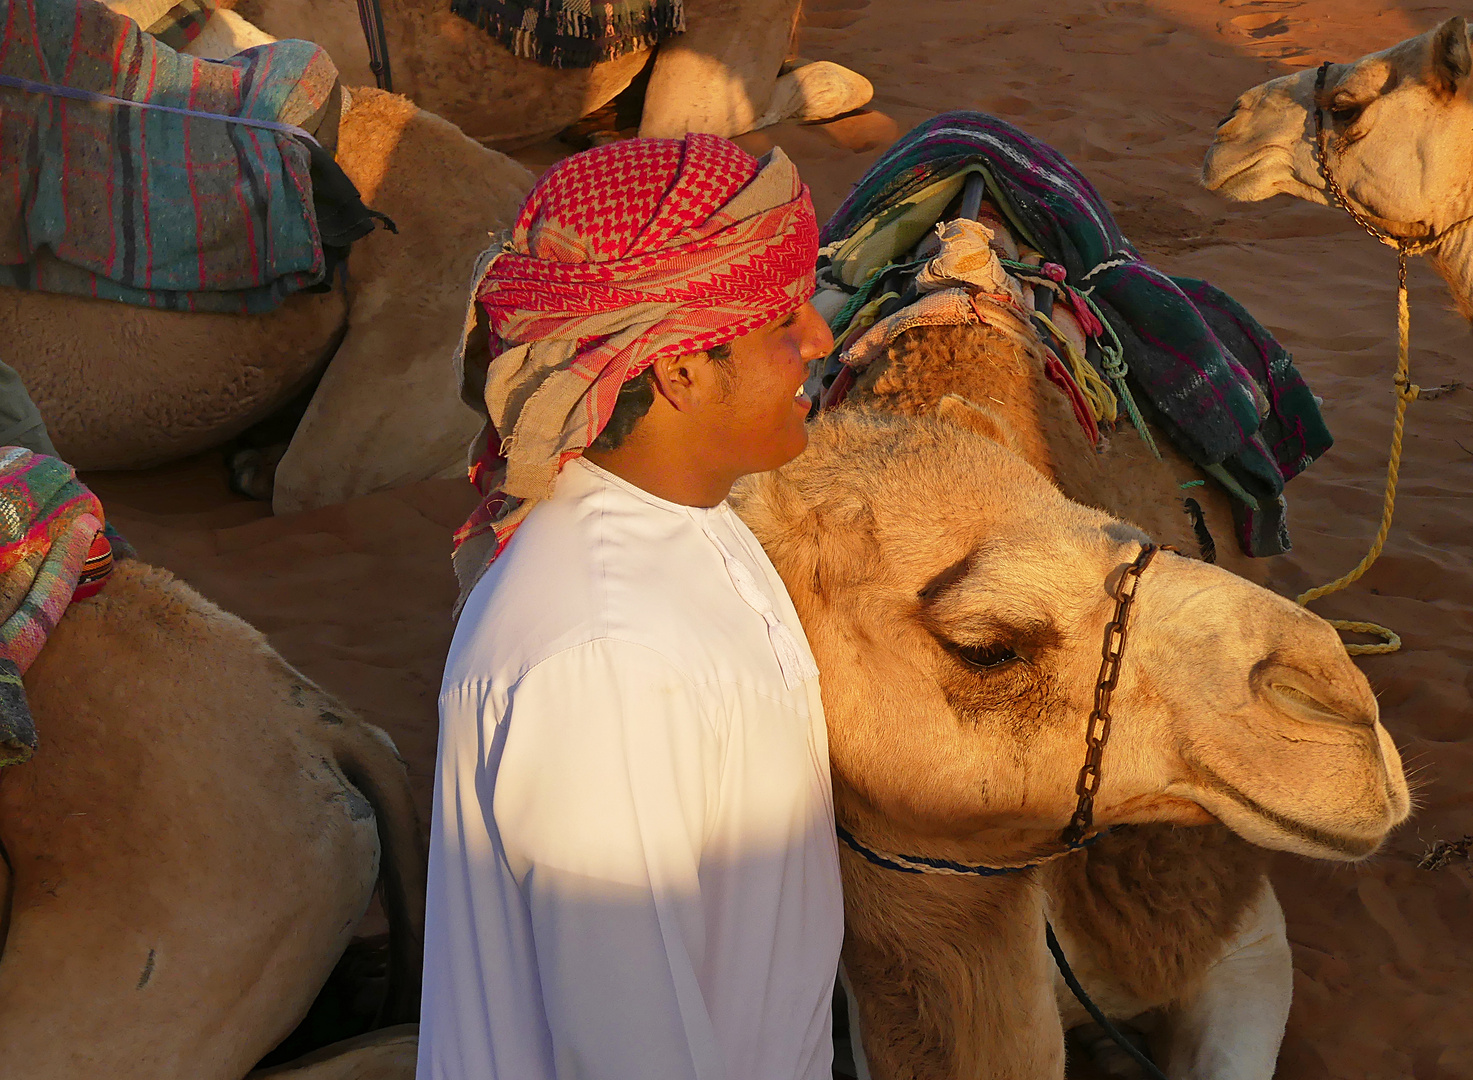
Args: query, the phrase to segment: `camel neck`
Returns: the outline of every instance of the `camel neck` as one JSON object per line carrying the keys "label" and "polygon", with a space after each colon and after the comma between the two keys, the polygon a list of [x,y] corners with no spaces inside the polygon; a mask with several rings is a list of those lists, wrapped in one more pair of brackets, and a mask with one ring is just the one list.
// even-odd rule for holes
{"label": "camel neck", "polygon": [[[1040,1077],[1062,1075],[1062,1028],[1054,998],[1052,965],[1045,946],[1038,871],[988,878],[904,874],[879,868],[846,850],[840,853],[847,918],[842,960],[856,999],[866,1054],[874,1075],[912,1075],[918,1080],[937,1080],[990,1075],[998,1061],[1031,1062]],[[1015,987],[1015,992],[997,994],[997,986]],[[933,932],[938,925],[950,928],[944,936]]]}
{"label": "camel neck", "polygon": [[1447,283],[1455,304],[1463,317],[1473,320],[1473,222],[1455,228],[1438,246],[1431,254],[1431,261],[1434,269]]}

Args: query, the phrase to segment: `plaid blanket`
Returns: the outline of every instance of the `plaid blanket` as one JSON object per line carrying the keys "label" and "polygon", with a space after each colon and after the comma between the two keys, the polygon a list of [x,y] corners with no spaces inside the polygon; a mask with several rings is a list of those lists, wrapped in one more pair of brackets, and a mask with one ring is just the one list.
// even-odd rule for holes
{"label": "plaid blanket", "polygon": [[[291,293],[322,282],[328,269],[313,203],[313,147],[286,133],[0,86],[0,284],[112,299],[175,310],[268,312]],[[186,58],[141,31],[135,22],[89,0],[0,0],[0,75],[162,105],[311,127],[335,98],[337,72],[322,49],[303,41],[283,41],[217,63]]]}
{"label": "plaid blanket", "polygon": [[645,48],[685,30],[683,0],[451,0],[451,11],[488,31],[512,53],[554,68],[583,68]]}
{"label": "plaid blanket", "polygon": [[103,534],[104,513],[96,496],[76,479],[73,469],[62,461],[13,446],[0,449],[0,760],[0,767],[27,761],[37,747],[37,736],[26,701],[22,678],[71,602],[97,592],[111,567],[110,546]]}
{"label": "plaid blanket", "polygon": [[1285,482],[1303,470],[1333,442],[1313,397],[1288,354],[1238,303],[1203,281],[1168,276],[1145,263],[1122,233],[1102,198],[1085,177],[1053,149],[1002,120],[983,113],[960,111],[937,116],[903,137],[864,175],[822,231],[825,246],[873,236],[885,253],[858,260],[841,279],[853,287],[878,263],[900,256],[936,219],[901,230],[903,216],[913,218],[916,199],[934,188],[943,204],[949,197],[936,181],[966,169],[983,172],[991,195],[1029,243],[1065,269],[1067,282],[1095,300],[1120,340],[1129,369],[1128,380],[1148,417],[1163,428],[1176,446],[1233,494],[1238,541],[1249,555],[1275,555],[1289,549],[1282,494]]}

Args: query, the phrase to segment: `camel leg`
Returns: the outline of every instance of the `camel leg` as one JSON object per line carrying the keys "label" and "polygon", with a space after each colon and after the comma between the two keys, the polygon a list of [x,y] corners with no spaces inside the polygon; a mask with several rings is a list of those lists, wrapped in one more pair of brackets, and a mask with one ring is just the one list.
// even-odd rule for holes
{"label": "camel leg", "polygon": [[334,1044],[286,1064],[249,1073],[246,1080],[414,1080],[416,1067],[418,1024],[404,1024],[380,1030]]}
{"label": "camel leg", "polygon": [[1288,1016],[1292,992],[1292,959],[1283,912],[1266,878],[1259,896],[1246,914],[1242,927],[1210,970],[1196,993],[1163,1011],[1161,1031],[1153,1041],[1170,1080],[1272,1080]]}
{"label": "camel leg", "polygon": [[678,138],[691,131],[730,137],[749,131],[767,109],[792,37],[800,0],[745,0],[741,4],[722,0],[686,0],[687,31],[658,46],[642,115],[640,136]]}
{"label": "camel leg", "polygon": [[[480,417],[461,402],[451,358],[461,326],[461,311],[447,312],[443,303],[418,306],[385,304],[369,317],[353,319],[275,473],[273,509],[279,514],[320,507],[408,482],[462,475],[466,447],[479,429]],[[443,363],[426,362],[426,358],[444,357]]]}

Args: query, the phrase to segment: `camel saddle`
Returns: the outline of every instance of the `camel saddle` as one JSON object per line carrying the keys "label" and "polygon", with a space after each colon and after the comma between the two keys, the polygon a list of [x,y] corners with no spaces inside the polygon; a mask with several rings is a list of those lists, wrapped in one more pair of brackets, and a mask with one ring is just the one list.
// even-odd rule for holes
{"label": "camel saddle", "polygon": [[374,217],[330,155],[343,102],[336,69],[322,48],[304,41],[278,41],[218,62],[184,56],[95,0],[3,0],[8,13],[0,45],[0,173],[15,180],[0,189],[0,285],[109,299],[175,311],[268,312],[298,290],[330,288],[333,267],[345,257],[349,243],[374,229]]}

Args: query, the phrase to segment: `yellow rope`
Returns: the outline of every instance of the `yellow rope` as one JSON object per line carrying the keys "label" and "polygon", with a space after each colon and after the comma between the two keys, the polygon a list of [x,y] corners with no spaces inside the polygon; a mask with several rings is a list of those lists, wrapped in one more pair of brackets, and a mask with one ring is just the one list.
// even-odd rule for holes
{"label": "yellow rope", "polygon": [[1047,316],[1035,310],[1035,315],[1064,347],[1069,367],[1097,422],[1114,423],[1118,417],[1118,402],[1116,396],[1108,384],[1067,335]]}
{"label": "yellow rope", "polygon": [[[1381,554],[1392,522],[1402,453],[1405,415],[1408,403],[1419,395],[1420,388],[1409,380],[1409,341],[1410,323],[1406,278],[1407,250],[1402,246],[1399,250],[1398,279],[1398,328],[1399,338],[1397,370],[1393,380],[1397,398],[1380,525],[1369,550],[1357,566],[1343,576],[1329,583],[1309,590],[1297,597],[1296,602],[1304,606],[1319,598],[1347,587],[1365,574]],[[1375,644],[1346,644],[1346,651],[1352,655],[1385,654],[1400,650],[1402,640],[1393,630],[1372,622],[1347,620],[1328,620],[1339,631],[1370,634],[1382,637],[1383,642]]]}

